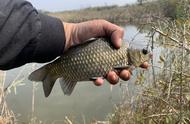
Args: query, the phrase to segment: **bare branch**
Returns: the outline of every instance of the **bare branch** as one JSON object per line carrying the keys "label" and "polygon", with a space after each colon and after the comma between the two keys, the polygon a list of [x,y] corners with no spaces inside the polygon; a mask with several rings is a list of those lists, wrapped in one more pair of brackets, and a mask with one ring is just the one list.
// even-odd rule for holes
{"label": "bare branch", "polygon": [[152,27],[153,31],[154,30],[163,36],[167,37],[168,38],[176,43],[182,47],[184,47],[184,49],[188,51],[189,52],[190,52],[190,48],[186,45],[184,44],[183,46],[183,43],[182,43],[178,40],[170,36],[166,33],[162,32],[162,31],[155,27]]}

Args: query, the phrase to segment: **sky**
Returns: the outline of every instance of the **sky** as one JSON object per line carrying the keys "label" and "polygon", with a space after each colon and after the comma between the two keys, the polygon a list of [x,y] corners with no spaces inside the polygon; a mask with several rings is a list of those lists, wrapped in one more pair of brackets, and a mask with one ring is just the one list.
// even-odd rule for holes
{"label": "sky", "polygon": [[30,1],[36,9],[38,9],[48,11],[56,12],[56,11],[73,10],[80,9],[90,7],[96,6],[111,5],[122,5],[134,3],[137,1],[135,0],[27,0]]}

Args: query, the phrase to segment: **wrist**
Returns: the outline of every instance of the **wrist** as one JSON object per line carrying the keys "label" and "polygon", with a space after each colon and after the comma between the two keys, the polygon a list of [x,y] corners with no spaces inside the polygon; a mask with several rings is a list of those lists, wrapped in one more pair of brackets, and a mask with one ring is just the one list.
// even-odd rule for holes
{"label": "wrist", "polygon": [[65,51],[72,46],[73,46],[73,41],[76,39],[73,37],[76,37],[75,32],[76,24],[72,23],[63,22],[65,34],[65,46],[64,51]]}

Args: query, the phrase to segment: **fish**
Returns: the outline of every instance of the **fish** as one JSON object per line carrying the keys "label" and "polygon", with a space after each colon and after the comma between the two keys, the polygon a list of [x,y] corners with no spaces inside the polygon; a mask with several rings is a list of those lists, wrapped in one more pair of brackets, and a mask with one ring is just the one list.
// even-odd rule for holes
{"label": "fish", "polygon": [[99,77],[105,78],[107,73],[111,70],[116,70],[123,69],[133,67],[139,67],[142,63],[150,60],[150,53],[147,49],[142,49],[128,48],[127,42],[123,42],[121,47],[119,49],[115,49],[114,46],[109,38],[95,38],[90,40],[80,45],[72,47],[69,49],[62,55],[53,61],[36,70],[30,74],[28,78],[29,80],[39,82],[39,81],[43,82],[43,88],[45,97],[49,96],[55,83],[57,79],[59,79],[60,85],[65,95],[71,95],[75,86],[76,86],[77,82],[84,81],[91,81],[96,79]]}

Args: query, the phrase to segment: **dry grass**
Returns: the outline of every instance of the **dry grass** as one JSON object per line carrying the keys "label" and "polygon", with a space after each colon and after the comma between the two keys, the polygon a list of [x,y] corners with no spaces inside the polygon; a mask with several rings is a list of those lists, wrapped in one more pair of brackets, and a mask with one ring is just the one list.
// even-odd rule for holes
{"label": "dry grass", "polygon": [[104,19],[114,23],[119,22],[124,22],[128,21],[128,13],[126,13],[126,7],[110,6],[104,6],[106,7],[101,7],[89,8],[76,11],[69,11],[54,13],[49,13],[49,15],[54,16],[59,18],[63,21],[70,22],[80,22],[95,19]]}
{"label": "dry grass", "polygon": [[6,101],[6,94],[4,92],[4,88],[6,73],[2,71],[0,71],[0,114],[1,112],[0,119],[0,124],[15,124],[16,120],[15,119],[14,113],[8,108]]}
{"label": "dry grass", "polygon": [[[147,20],[147,18],[150,18],[150,15],[160,16],[161,15],[161,9],[160,4],[154,1],[155,2],[147,2],[140,6],[136,4],[133,5],[117,6],[118,5],[108,6],[88,8],[74,11],[68,11],[52,13],[46,13],[49,15],[54,16],[61,19],[63,21],[76,23],[89,20],[98,19],[104,19],[113,23],[120,24],[128,24],[130,23],[135,24],[139,22],[140,21],[142,24],[142,22]],[[158,11],[159,9],[160,11]],[[143,21],[142,19],[143,17]],[[139,20],[140,18],[141,20]]]}
{"label": "dry grass", "polygon": [[[137,96],[132,99],[127,97],[121,104],[115,107],[115,112],[108,117],[111,124],[178,124],[190,124],[190,61],[190,28],[189,21],[183,20],[177,20],[172,21],[166,18],[154,17],[147,25],[152,28],[148,34],[154,34],[150,36],[150,40],[152,44],[156,44],[163,48],[164,48],[161,53],[159,62],[160,64],[159,66],[152,63],[153,69],[160,70],[155,74],[151,73],[144,79],[150,79],[147,77],[153,77],[154,81],[152,80],[143,80],[140,85],[141,89],[143,89]],[[159,37],[153,38],[155,34],[159,34]],[[128,94],[127,89],[124,95]],[[152,84],[155,80],[155,84]],[[146,85],[148,81],[149,85]]]}

